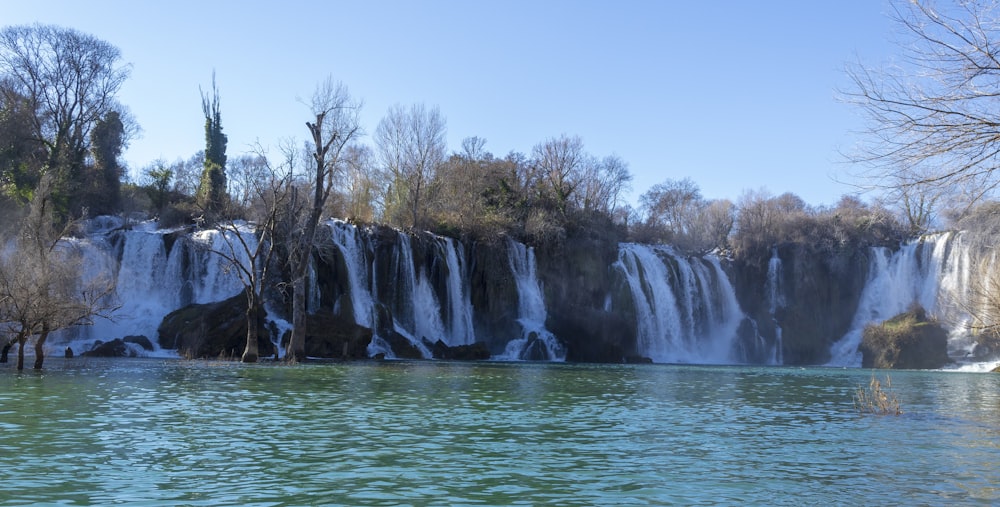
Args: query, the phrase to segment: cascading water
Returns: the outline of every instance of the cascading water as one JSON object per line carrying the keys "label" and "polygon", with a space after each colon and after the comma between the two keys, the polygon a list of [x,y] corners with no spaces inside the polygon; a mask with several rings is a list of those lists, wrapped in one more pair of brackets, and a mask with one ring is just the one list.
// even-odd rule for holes
{"label": "cascading water", "polygon": [[238,234],[251,251],[256,247],[257,239],[250,228],[241,224],[234,230],[207,229],[196,232],[191,237],[197,246],[191,250],[194,269],[193,286],[193,302],[198,304],[220,301],[240,293],[244,288],[232,260],[236,261],[242,266],[250,266],[250,261],[247,252],[239,243]]}
{"label": "cascading water", "polygon": [[450,238],[439,238],[439,248],[443,249],[447,270],[447,292],[448,328],[450,339],[448,344],[452,346],[473,344],[475,340],[473,321],[473,311],[471,301],[471,292],[464,269],[465,263],[464,254],[458,242]]}
{"label": "cascading water", "polygon": [[521,243],[508,240],[508,260],[516,284],[518,296],[518,322],[522,329],[522,337],[508,342],[504,354],[497,359],[512,360],[541,359],[555,361],[565,361],[566,353],[565,348],[551,332],[546,329],[545,324],[547,313],[541,289],[536,274],[536,263],[533,249]]}
{"label": "cascading water", "polygon": [[[375,304],[386,304],[392,311],[396,332],[405,337],[427,357],[432,356],[423,339],[433,342],[439,340],[450,346],[471,344],[475,342],[471,293],[461,245],[453,239],[433,236],[429,239],[435,249],[434,262],[444,262],[444,293],[439,298],[429,272],[432,267],[418,264],[413,256],[412,238],[404,232],[396,231],[390,258],[368,260],[366,240],[357,227],[342,221],[333,220],[328,223],[334,243],[344,258],[354,319],[357,324],[375,329]],[[368,354],[374,355],[381,353],[393,358],[392,351],[384,337],[375,335]],[[379,285],[374,273],[389,273],[390,279]],[[373,274],[369,284],[369,265]],[[380,262],[388,262],[389,266],[380,266]]]}
{"label": "cascading water", "polygon": [[356,227],[340,220],[332,220],[327,224],[331,232],[333,243],[339,250],[345,261],[349,298],[350,296],[354,319],[357,324],[374,328],[374,306],[368,274],[368,263],[365,252],[365,246],[360,236],[360,230]]}
{"label": "cascading water", "polygon": [[784,296],[783,288],[782,263],[781,259],[776,248],[772,250],[772,255],[768,265],[767,280],[765,290],[767,296],[769,313],[774,324],[775,332],[775,342],[770,355],[770,363],[777,365],[783,364],[783,351],[782,330],[778,322],[777,315],[777,311],[785,306],[786,302]]}
{"label": "cascading water", "polygon": [[[77,351],[90,349],[96,341],[106,341],[131,335],[146,336],[156,348],[157,328],[167,314],[187,304],[220,301],[236,294],[244,288],[227,260],[209,250],[227,251],[230,247],[222,235],[237,233],[212,230],[196,232],[190,245],[182,238],[174,242],[170,251],[166,250],[165,235],[173,231],[157,230],[154,223],[136,224],[132,230],[119,230],[107,224],[114,218],[103,217],[85,238],[73,240],[73,248],[79,251],[82,264],[81,281],[98,276],[111,276],[115,285],[114,299],[120,306],[111,320],[97,318],[92,325],[75,327],[55,333],[50,340],[51,345],[68,346]],[[239,233],[252,246],[257,239],[250,231],[241,229]],[[247,264],[246,255],[238,248],[230,251]],[[171,355],[158,349],[151,355]]]}
{"label": "cascading water", "polygon": [[850,329],[842,338],[831,347],[831,366],[861,366],[862,357],[858,349],[865,325],[881,322],[906,311],[917,303],[951,330],[949,342],[949,354],[960,356],[971,351],[972,343],[966,331],[966,325],[971,319],[966,309],[973,308],[976,303],[970,291],[970,282],[974,269],[971,250],[965,242],[963,233],[942,233],[924,237],[906,244],[894,253],[884,248],[873,248],[870,272]]}
{"label": "cascading water", "polygon": [[627,243],[620,245],[618,261],[614,265],[627,282],[635,309],[637,353],[656,362],[711,363],[728,363],[733,361],[732,352],[740,323],[745,317],[736,300],[733,288],[722,270],[717,258],[710,256],[703,258],[684,258],[668,247]]}

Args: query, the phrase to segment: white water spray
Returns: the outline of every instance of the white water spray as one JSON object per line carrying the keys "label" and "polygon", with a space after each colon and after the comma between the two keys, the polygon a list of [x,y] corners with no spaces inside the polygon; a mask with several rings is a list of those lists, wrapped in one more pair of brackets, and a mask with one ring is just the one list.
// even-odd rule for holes
{"label": "white water spray", "polygon": [[534,351],[544,351],[547,360],[556,361],[565,361],[566,349],[551,332],[546,329],[545,324],[547,313],[541,288],[536,275],[536,262],[533,248],[509,239],[508,244],[508,261],[516,284],[518,295],[518,322],[522,329],[521,337],[508,342],[504,353],[496,359],[505,360],[523,360],[531,358]]}
{"label": "white water spray", "polygon": [[706,363],[732,363],[732,352],[739,325],[744,316],[736,300],[733,288],[722,270],[717,258],[709,256],[703,259],[682,257],[668,247],[626,243],[619,246],[619,258],[615,265],[629,286],[636,315],[637,352],[655,362]]}
{"label": "white water spray", "polygon": [[914,304],[918,304],[950,330],[948,354],[959,357],[972,352],[973,342],[967,331],[967,325],[972,319],[967,310],[977,305],[971,290],[972,276],[985,276],[993,267],[988,265],[984,272],[976,274],[971,248],[964,242],[964,233],[942,233],[926,236],[906,244],[894,253],[884,248],[873,249],[870,271],[849,331],[831,347],[831,366],[860,367],[863,358],[858,350],[865,325],[881,322],[906,311]]}

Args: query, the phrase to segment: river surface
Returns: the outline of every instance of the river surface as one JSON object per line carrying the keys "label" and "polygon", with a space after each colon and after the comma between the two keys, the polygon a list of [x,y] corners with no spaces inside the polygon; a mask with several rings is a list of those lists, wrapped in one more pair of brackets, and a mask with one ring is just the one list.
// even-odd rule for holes
{"label": "river surface", "polygon": [[1000,503],[1000,374],[947,372],[892,372],[892,384],[905,413],[899,416],[859,415],[852,406],[855,388],[867,384],[872,372],[863,370],[653,365],[594,366],[565,364],[410,362],[283,365],[152,359],[77,359],[51,359],[42,373],[0,367],[0,505],[585,505],[746,504],[769,505],[986,505]]}

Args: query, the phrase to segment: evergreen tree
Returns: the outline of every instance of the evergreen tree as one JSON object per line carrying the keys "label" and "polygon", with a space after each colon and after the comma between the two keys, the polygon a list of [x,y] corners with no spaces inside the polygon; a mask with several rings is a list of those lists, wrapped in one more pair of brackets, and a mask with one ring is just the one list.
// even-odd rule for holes
{"label": "evergreen tree", "polygon": [[93,177],[89,179],[89,192],[84,192],[82,205],[88,208],[91,215],[110,214],[119,210],[121,169],[118,159],[125,145],[125,127],[119,112],[112,110],[96,123],[91,133],[91,151],[94,163],[93,172]]}
{"label": "evergreen tree", "polygon": [[223,209],[227,201],[226,186],[226,155],[227,137],[222,131],[218,89],[215,83],[215,77],[213,73],[212,92],[210,97],[202,92],[202,104],[205,117],[205,127],[206,143],[204,167],[197,196],[199,205],[208,212],[217,212]]}

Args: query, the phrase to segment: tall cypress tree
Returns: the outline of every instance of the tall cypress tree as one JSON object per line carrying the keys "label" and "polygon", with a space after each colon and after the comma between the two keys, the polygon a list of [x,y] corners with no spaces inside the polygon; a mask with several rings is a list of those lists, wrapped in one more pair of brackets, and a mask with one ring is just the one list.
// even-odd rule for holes
{"label": "tall cypress tree", "polygon": [[94,165],[90,180],[82,196],[83,203],[93,215],[113,213],[119,211],[121,169],[118,159],[125,145],[125,127],[119,112],[111,110],[103,118],[97,121],[91,132],[91,152],[93,157]]}
{"label": "tall cypress tree", "polygon": [[210,97],[202,92],[202,104],[205,117],[205,129],[206,143],[204,167],[197,195],[198,202],[204,210],[211,212],[217,212],[223,209],[227,200],[225,167],[226,163],[226,155],[227,137],[222,131],[219,95],[213,72],[212,91]]}

